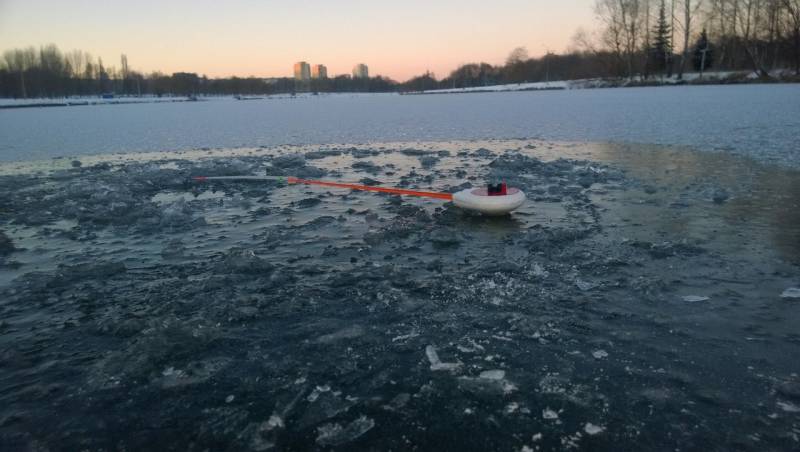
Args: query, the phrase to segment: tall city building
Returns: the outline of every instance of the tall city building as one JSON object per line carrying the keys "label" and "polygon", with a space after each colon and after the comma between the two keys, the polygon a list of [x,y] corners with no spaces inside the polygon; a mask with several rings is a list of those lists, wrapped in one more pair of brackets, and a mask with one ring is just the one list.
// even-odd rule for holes
{"label": "tall city building", "polygon": [[319,64],[315,64],[317,65],[312,66],[311,73],[311,78],[318,79],[325,79],[328,77],[327,73],[327,69],[325,65]]}
{"label": "tall city building", "polygon": [[369,76],[368,70],[368,66],[364,64],[358,64],[353,67],[352,74],[354,79],[355,78],[368,78]]}
{"label": "tall city building", "polygon": [[309,64],[304,61],[299,62],[295,63],[294,68],[294,76],[295,80],[302,81],[308,81],[310,78],[310,68]]}

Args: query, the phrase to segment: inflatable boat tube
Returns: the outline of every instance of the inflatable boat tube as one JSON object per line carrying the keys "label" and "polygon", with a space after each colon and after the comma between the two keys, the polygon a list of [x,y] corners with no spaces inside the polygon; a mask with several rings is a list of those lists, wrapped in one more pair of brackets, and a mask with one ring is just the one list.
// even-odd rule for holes
{"label": "inflatable boat tube", "polygon": [[477,211],[489,215],[497,216],[507,214],[518,208],[525,202],[526,198],[525,194],[520,190],[516,188],[508,188],[506,195],[494,195],[490,196],[486,187],[463,190],[453,194],[453,203],[457,206],[465,209]]}

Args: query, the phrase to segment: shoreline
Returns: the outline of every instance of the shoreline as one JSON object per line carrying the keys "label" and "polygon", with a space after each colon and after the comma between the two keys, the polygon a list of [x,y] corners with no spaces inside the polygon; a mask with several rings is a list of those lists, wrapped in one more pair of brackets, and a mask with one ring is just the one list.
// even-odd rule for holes
{"label": "shoreline", "polygon": [[[782,74],[770,78],[759,77],[743,72],[725,72],[723,78],[713,74],[701,79],[694,73],[686,74],[687,78],[680,80],[672,78],[666,79],[633,80],[604,78],[534,82],[512,83],[479,87],[470,87],[416,91],[364,92],[356,91],[312,93],[308,92],[267,94],[260,97],[232,96],[228,95],[199,95],[193,98],[183,98],[179,96],[171,96],[147,98],[134,98],[143,100],[131,100],[130,96],[111,99],[100,99],[95,96],[87,97],[78,97],[73,100],[66,98],[58,98],[48,102],[48,98],[28,98],[22,99],[0,98],[0,101],[22,101],[22,103],[0,104],[0,110],[9,110],[29,108],[66,107],[101,105],[116,105],[162,103],[191,102],[226,98],[245,101],[269,100],[300,97],[334,95],[382,95],[393,94],[402,95],[463,94],[506,92],[555,91],[591,89],[656,87],[691,86],[800,84],[800,75]],[[41,102],[23,102],[37,100]]]}
{"label": "shoreline", "polygon": [[667,79],[632,80],[599,78],[593,79],[566,80],[547,82],[529,82],[495,85],[483,87],[471,87],[417,91],[400,92],[401,95],[458,94],[500,92],[558,91],[564,90],[655,87],[701,86],[756,85],[791,84],[800,83],[800,75],[781,75],[769,78],[755,77],[750,73],[727,73],[725,77],[709,76],[705,78],[700,78],[695,74],[686,74],[690,77],[680,80],[672,78]]}

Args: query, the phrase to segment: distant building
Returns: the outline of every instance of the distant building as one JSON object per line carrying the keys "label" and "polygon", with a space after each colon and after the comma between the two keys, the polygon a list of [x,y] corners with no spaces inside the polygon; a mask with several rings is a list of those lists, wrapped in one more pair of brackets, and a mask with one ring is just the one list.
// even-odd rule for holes
{"label": "distant building", "polygon": [[368,66],[364,64],[358,64],[353,67],[352,74],[354,79],[355,78],[368,78],[369,76],[368,70]]}
{"label": "distant building", "polygon": [[294,76],[295,80],[302,81],[306,81],[310,80],[310,68],[309,64],[304,61],[295,63],[294,68]]}
{"label": "distant building", "polygon": [[311,73],[311,78],[316,79],[326,79],[328,78],[326,66],[321,64],[317,64],[312,66]]}

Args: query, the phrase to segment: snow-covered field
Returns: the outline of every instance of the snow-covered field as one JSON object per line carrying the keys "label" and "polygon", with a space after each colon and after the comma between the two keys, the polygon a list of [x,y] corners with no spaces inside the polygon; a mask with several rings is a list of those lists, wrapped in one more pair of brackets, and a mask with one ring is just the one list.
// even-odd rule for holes
{"label": "snow-covered field", "polygon": [[606,90],[572,90],[430,96],[358,95],[300,96],[296,98],[271,98],[243,102],[225,98],[207,102],[167,103],[66,108],[35,108],[0,111],[0,161],[33,160],[75,155],[146,151],[269,146],[288,144],[354,143],[421,140],[532,138],[578,141],[609,141],[690,146],[705,151],[724,151],[753,157],[761,161],[800,167],[800,155],[797,151],[797,132],[800,128],[800,85],[738,85],[734,86],[701,86],[655,87]]}

